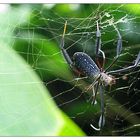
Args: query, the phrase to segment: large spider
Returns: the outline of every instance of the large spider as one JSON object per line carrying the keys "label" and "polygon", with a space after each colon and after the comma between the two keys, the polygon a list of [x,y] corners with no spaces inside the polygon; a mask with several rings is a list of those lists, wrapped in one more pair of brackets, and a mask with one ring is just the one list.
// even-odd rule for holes
{"label": "large spider", "polygon": [[[105,55],[103,51],[101,49],[101,34],[99,28],[98,21],[97,21],[96,40],[95,45],[96,49],[95,53],[96,57],[96,63],[92,60],[90,56],[83,52],[78,52],[74,53],[73,58],[72,60],[64,47],[64,38],[66,30],[67,22],[66,20],[64,27],[64,29],[61,42],[60,47],[65,59],[70,66],[72,70],[73,70],[85,76],[93,81],[93,84],[91,85],[95,86],[94,95],[94,99],[93,103],[95,102],[96,96],[98,91],[99,91],[101,100],[101,114],[98,123],[98,128],[94,127],[91,123],[91,127],[96,130],[99,131],[102,129],[105,124],[104,107],[103,88],[104,84],[105,86],[115,84],[115,77],[109,74],[124,72],[133,69],[139,65],[140,61],[140,52],[139,52],[134,64],[125,68],[120,69],[111,71],[108,71],[117,60],[120,55],[122,48],[122,38],[120,33],[116,26],[113,24],[112,24],[117,33],[118,38],[117,43],[116,55],[113,60],[111,64],[104,70],[105,59]],[[99,60],[99,59],[102,54],[102,64]],[[96,64],[97,62],[97,66]]]}

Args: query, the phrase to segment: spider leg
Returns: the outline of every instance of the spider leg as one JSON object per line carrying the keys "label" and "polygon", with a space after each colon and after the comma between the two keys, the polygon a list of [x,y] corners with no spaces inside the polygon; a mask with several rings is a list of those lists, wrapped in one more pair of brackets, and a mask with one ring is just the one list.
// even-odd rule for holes
{"label": "spider leg", "polygon": [[101,33],[99,29],[98,21],[97,20],[97,24],[96,37],[96,46],[95,44],[96,48],[96,55],[98,55],[101,48]]}
{"label": "spider leg", "polygon": [[120,55],[122,48],[122,38],[120,33],[116,26],[113,24],[113,26],[115,29],[117,33],[118,38],[117,43],[116,56],[115,55],[114,59],[110,65],[106,68],[105,72],[110,68],[111,68],[114,63],[116,62]]}
{"label": "spider leg", "polygon": [[97,104],[96,98],[95,97],[97,93],[96,94],[94,86],[96,85],[93,85],[92,90],[92,94],[91,99],[93,99],[91,103],[91,104],[95,103],[93,104]]}
{"label": "spider leg", "polygon": [[73,68],[72,64],[73,66],[73,63],[69,55],[66,50],[65,48],[64,50],[64,43],[65,45],[64,38],[66,30],[67,22],[66,20],[64,27],[63,33],[61,41],[60,48],[63,54],[65,59],[72,69]]}
{"label": "spider leg", "polygon": [[[99,27],[98,21],[97,22],[96,38],[96,41],[95,46],[96,50],[95,51],[97,59],[96,57],[96,59],[97,63],[100,68],[100,69],[104,67],[105,61],[105,55],[103,51],[101,49],[101,33]],[[102,66],[100,63],[98,59],[100,52],[102,55],[103,61]]]}
{"label": "spider leg", "polygon": [[[94,99],[92,103],[94,106],[95,102],[97,93],[99,85],[99,81],[96,86],[94,96],[95,94]],[[99,131],[100,131],[100,128],[96,128],[96,127],[92,125],[94,124],[90,124],[90,125],[94,130]]]}
{"label": "spider leg", "polygon": [[95,82],[96,86],[95,84],[95,90],[93,85],[93,90],[92,88],[93,92],[93,96],[91,97],[94,97],[92,103],[94,105],[96,101],[97,91],[98,93],[99,82],[96,84]]}
{"label": "spider leg", "polygon": [[100,96],[101,102],[100,100],[101,104],[101,113],[98,124],[99,128],[102,129],[105,124],[104,110],[104,98],[103,93],[104,93],[103,89],[103,85],[101,84],[100,83],[99,90]]}
{"label": "spider leg", "polygon": [[135,61],[134,65],[130,66],[129,66],[125,68],[120,69],[107,72],[107,74],[111,74],[123,72],[128,71],[137,67],[140,63],[140,52],[139,52]]}
{"label": "spider leg", "polygon": [[[91,97],[94,97],[92,102],[93,106],[95,103],[98,90],[99,86],[99,81],[98,80],[100,79],[101,75],[100,76],[96,78],[94,82],[93,81],[92,86],[93,96]],[[95,85],[95,90],[94,88]]]}
{"label": "spider leg", "polygon": [[105,124],[104,110],[104,103],[103,90],[103,85],[98,82],[97,87],[96,85],[95,96],[93,103],[95,103],[95,101],[98,89],[99,87],[99,91],[101,100],[101,114],[99,119],[98,126],[100,128],[97,128],[91,124],[90,125],[91,127],[97,131],[100,131],[103,127]]}

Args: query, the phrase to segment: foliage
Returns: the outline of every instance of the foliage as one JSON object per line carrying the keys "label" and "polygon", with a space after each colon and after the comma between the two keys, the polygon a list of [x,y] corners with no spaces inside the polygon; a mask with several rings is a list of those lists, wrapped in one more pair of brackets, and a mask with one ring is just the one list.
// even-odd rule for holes
{"label": "foliage", "polygon": [[[1,67],[0,72],[1,76],[0,85],[0,104],[1,108],[0,115],[0,135],[3,136],[68,136],[85,135],[76,124],[75,124],[63,113],[58,109],[56,105],[51,98],[48,91],[43,84],[43,83],[34,72],[32,68],[29,66],[18,56],[16,52],[11,49],[12,46],[8,45],[10,41],[5,43],[5,39],[1,38],[0,47],[1,52],[0,53],[0,57]],[[8,29],[9,36],[7,33],[6,37],[10,37],[11,33],[12,28]],[[17,17],[19,15],[13,15],[16,13],[11,13],[10,18],[13,16]],[[17,22],[13,20],[14,23],[10,22],[11,26],[13,26]]]}

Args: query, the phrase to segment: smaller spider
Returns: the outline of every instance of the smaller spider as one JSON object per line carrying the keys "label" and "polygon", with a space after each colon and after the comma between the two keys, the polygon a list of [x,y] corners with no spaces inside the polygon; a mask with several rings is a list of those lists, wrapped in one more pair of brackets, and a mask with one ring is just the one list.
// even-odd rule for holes
{"label": "smaller spider", "polygon": [[[95,86],[94,97],[93,105],[95,102],[97,93],[99,90],[101,101],[101,114],[98,123],[98,128],[94,127],[91,123],[91,127],[98,131],[100,131],[103,127],[105,125],[104,106],[104,100],[103,95],[104,89],[103,91],[103,86],[111,85],[115,84],[115,77],[109,74],[124,72],[133,69],[139,65],[140,63],[140,52],[139,52],[134,64],[125,68],[120,69],[111,71],[108,71],[113,65],[116,62],[120,55],[122,48],[122,38],[119,31],[115,25],[113,24],[112,24],[117,33],[118,37],[117,44],[116,55],[114,58],[114,59],[110,65],[104,70],[105,59],[105,55],[103,51],[101,49],[101,34],[99,28],[98,21],[97,21],[96,40],[95,44],[96,50],[95,54],[96,56],[96,63],[92,60],[90,56],[83,52],[77,52],[73,55],[73,59],[72,60],[64,47],[64,38],[66,30],[67,22],[66,20],[64,27],[64,29],[60,46],[60,48],[62,52],[67,63],[68,63],[72,70],[73,70],[85,76],[93,81],[93,84],[91,85]],[[102,54],[102,64],[99,60],[99,59]]]}

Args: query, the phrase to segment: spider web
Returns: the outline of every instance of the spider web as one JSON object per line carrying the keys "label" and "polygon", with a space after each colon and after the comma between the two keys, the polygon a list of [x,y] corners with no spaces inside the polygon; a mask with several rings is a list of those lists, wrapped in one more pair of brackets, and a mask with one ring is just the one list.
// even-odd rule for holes
{"label": "spider web", "polygon": [[[39,76],[41,78],[42,82],[49,90],[52,97],[51,99],[55,101],[58,106],[62,110],[82,128],[85,131],[87,135],[139,135],[140,127],[140,120],[139,116],[140,112],[139,108],[140,102],[140,94],[139,83],[140,73],[139,67],[134,70],[114,75],[116,78],[116,84],[110,87],[104,87],[105,113],[106,123],[102,131],[103,132],[97,132],[91,128],[90,123],[98,127],[98,121],[100,114],[100,96],[97,94],[96,104],[92,105],[93,96],[93,92],[90,86],[93,83],[85,77],[80,77],[74,73],[66,63],[63,57],[59,47],[63,31],[64,24],[67,19],[68,23],[65,38],[65,47],[71,58],[74,53],[79,51],[87,53],[94,61],[95,55],[96,23],[97,19],[100,19],[100,28],[102,36],[102,49],[105,53],[106,57],[106,62],[105,67],[107,67],[112,61],[116,53],[116,48],[117,34],[111,23],[114,23],[121,33],[123,40],[123,50],[118,60],[111,69],[113,70],[126,67],[133,64],[140,49],[140,40],[139,42],[140,34],[138,28],[140,23],[140,19],[139,15],[135,15],[125,9],[126,5],[125,4],[115,5],[103,5],[98,4],[80,5],[81,4],[57,5],[53,4],[51,5],[45,4],[43,5],[13,5],[13,10],[20,8],[22,14],[16,25],[10,22],[8,24],[7,29],[12,25],[12,42],[12,47],[29,63]],[[73,13],[65,13],[68,7]],[[8,37],[5,33],[0,37],[8,39]],[[82,15],[79,14],[81,11]]]}

